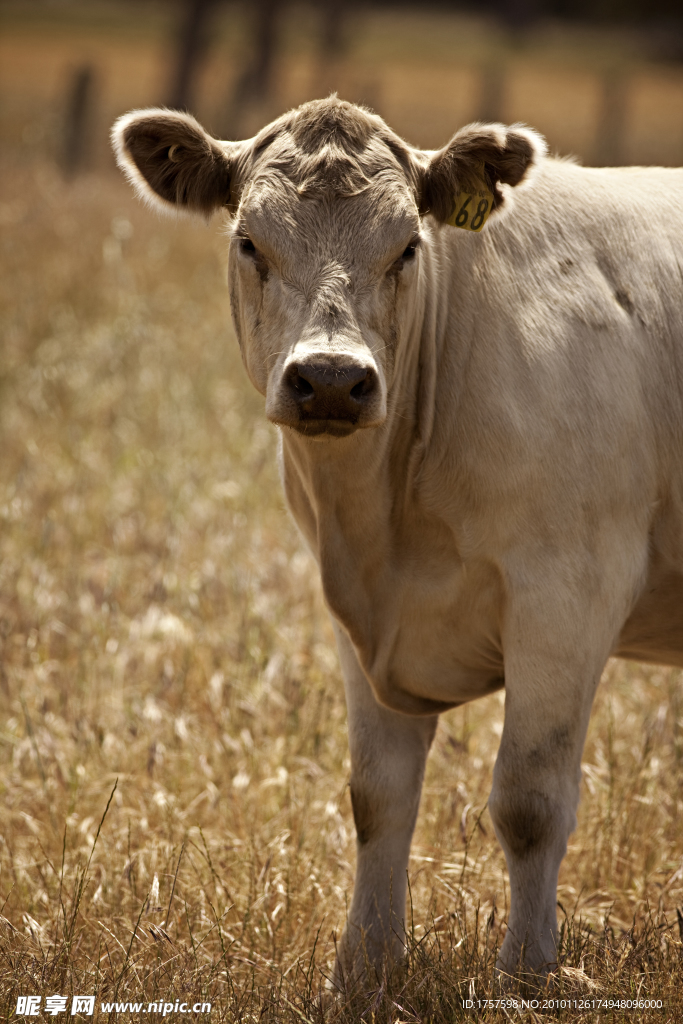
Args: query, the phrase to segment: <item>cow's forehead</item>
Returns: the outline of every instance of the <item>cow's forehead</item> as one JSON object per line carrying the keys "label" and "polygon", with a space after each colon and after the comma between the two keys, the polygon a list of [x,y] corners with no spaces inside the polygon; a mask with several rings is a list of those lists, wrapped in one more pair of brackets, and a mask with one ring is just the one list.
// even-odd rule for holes
{"label": "cow's forehead", "polygon": [[408,238],[419,230],[419,214],[412,190],[401,171],[389,165],[362,180],[347,176],[345,161],[340,168],[328,163],[328,183],[317,177],[307,179],[298,172],[290,176],[280,162],[264,165],[245,189],[239,211],[237,231],[249,234],[255,241],[284,255],[346,255],[352,262],[382,260],[393,247],[405,245]]}
{"label": "cow's forehead", "polygon": [[280,118],[256,136],[251,154],[255,169],[264,164],[279,167],[298,187],[327,189],[331,186],[341,192],[351,190],[389,167],[405,174],[411,163],[411,150],[378,116],[353,105],[332,99],[310,103]]}
{"label": "cow's forehead", "polygon": [[256,138],[249,166],[244,166],[242,195],[237,227],[255,236],[254,240],[277,249],[282,253],[320,255],[332,249],[337,256],[343,252],[372,261],[403,241],[420,226],[409,149],[377,116],[345,104],[327,102],[297,110],[279,120]]}

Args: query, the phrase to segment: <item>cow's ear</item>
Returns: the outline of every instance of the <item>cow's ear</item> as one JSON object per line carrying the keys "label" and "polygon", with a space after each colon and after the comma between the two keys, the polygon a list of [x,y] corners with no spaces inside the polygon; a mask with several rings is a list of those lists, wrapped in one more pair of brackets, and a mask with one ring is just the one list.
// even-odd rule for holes
{"label": "cow's ear", "polygon": [[526,178],[533,167],[545,156],[547,149],[544,138],[524,125],[481,124],[475,123],[462,128],[444,148],[431,155],[423,172],[419,211],[423,214],[430,213],[440,222],[446,222],[453,213],[455,200],[459,193],[485,188],[493,194],[493,210],[500,208],[505,199],[500,184],[516,186]]}
{"label": "cow's ear", "polygon": [[217,208],[230,205],[234,188],[234,168],[240,144],[220,142],[210,136],[194,118],[187,114],[161,109],[146,109],[132,112],[119,118],[112,129],[112,141],[118,164],[140,196],[160,208],[186,211],[209,215]]}

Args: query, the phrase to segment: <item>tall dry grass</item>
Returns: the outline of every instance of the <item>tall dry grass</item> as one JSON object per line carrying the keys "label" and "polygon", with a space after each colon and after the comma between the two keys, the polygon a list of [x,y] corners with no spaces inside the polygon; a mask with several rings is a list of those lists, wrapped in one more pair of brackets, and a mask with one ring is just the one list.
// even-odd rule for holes
{"label": "tall dry grass", "polygon": [[[213,1020],[320,1021],[319,992],[329,969],[353,881],[354,846],[344,705],[339,672],[315,572],[283,507],[274,456],[276,438],[242,370],[229,323],[221,227],[159,220],[136,203],[116,179],[92,176],[67,186],[49,165],[2,166],[2,330],[0,423],[0,573],[2,820],[0,851],[0,987],[5,1018],[14,1014],[18,994],[97,994],[98,1001],[211,1000]],[[578,825],[560,878],[564,992],[662,999],[668,1010],[637,1019],[681,1019],[681,938],[675,910],[683,903],[683,694],[680,671],[614,663],[600,688],[585,754],[585,781]],[[496,696],[443,716],[431,757],[411,863],[410,951],[407,970],[359,991],[351,1005],[328,1008],[332,1020],[452,1021],[463,1018],[462,997],[491,993],[491,971],[508,912],[505,866],[485,808],[502,720],[503,700]],[[563,1019],[594,1020],[595,1013],[573,1011]]]}

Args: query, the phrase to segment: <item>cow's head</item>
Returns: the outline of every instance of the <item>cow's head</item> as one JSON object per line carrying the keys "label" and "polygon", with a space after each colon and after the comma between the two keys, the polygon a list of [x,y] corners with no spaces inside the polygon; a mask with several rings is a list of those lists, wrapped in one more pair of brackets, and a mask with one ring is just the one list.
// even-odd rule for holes
{"label": "cow's head", "polygon": [[209,136],[191,116],[161,109],[137,111],[120,118],[112,133],[119,163],[139,192],[157,205],[208,215],[222,206],[232,217],[229,269],[232,308],[236,330],[249,376],[265,398],[269,419],[311,437],[340,437],[384,422],[398,354],[419,310],[420,251],[429,230],[425,216],[442,225],[452,213],[454,197],[484,176],[496,209],[504,203],[506,186],[516,186],[545,149],[542,140],[526,127],[476,124],[463,129],[439,152],[423,152],[407,145],[374,113],[333,98],[309,103],[279,119],[246,142],[221,142]]}

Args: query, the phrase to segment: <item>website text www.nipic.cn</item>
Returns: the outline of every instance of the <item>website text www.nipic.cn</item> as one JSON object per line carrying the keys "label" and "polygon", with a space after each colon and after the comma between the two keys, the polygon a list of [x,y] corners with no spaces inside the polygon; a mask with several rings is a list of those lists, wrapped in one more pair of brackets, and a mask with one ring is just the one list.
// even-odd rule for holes
{"label": "website text www.nipic.cn", "polygon": [[[158,1014],[164,1017],[173,1013],[190,1014],[211,1014],[211,1002],[175,999],[170,1001],[142,1002],[102,1002],[100,1008],[102,1013],[138,1013]],[[67,1011],[68,1001],[67,996],[55,995],[46,997],[43,1004],[40,996],[18,996],[16,1011],[17,1016],[37,1016],[43,1013],[54,1017]],[[95,996],[74,996],[71,1001],[71,1014],[79,1014],[92,1017],[95,1007]]]}

